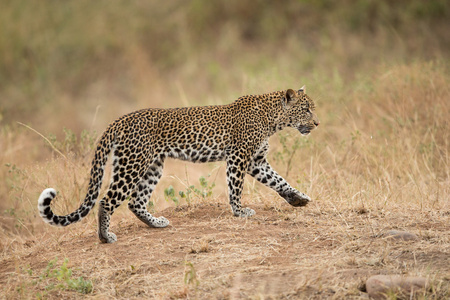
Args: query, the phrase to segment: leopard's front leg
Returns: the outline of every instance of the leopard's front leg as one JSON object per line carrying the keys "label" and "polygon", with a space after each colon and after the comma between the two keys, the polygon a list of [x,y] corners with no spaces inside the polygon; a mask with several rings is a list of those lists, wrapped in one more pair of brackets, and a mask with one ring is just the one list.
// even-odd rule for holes
{"label": "leopard's front leg", "polygon": [[304,206],[308,204],[311,200],[309,196],[305,194],[300,192],[291,186],[290,186],[288,182],[273,169],[267,161],[266,157],[268,150],[268,144],[265,144],[258,153],[253,159],[248,166],[247,173],[254,177],[256,179],[263,184],[273,189],[291,205],[296,207],[300,206]]}
{"label": "leopard's front leg", "polygon": [[245,173],[248,163],[248,162],[243,159],[237,155],[230,155],[227,159],[227,167],[226,171],[227,181],[229,196],[229,200],[234,216],[243,217],[249,217],[255,214],[255,210],[248,208],[243,208],[240,201],[242,193]]}

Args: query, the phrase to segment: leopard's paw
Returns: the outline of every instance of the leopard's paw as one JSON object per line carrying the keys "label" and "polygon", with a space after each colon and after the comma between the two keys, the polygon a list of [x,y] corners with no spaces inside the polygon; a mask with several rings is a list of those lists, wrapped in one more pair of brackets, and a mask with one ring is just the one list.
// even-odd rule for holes
{"label": "leopard's paw", "polygon": [[307,195],[303,193],[297,192],[298,193],[294,193],[290,194],[287,198],[285,198],[287,202],[291,205],[295,207],[306,206],[310,201],[311,203],[311,198]]}
{"label": "leopard's paw", "polygon": [[157,218],[153,218],[155,219],[152,224],[154,227],[159,228],[167,227],[169,224],[170,223],[169,220],[162,216],[161,216]]}
{"label": "leopard's paw", "polygon": [[238,217],[243,217],[243,218],[247,217],[251,217],[251,216],[255,215],[255,211],[253,209],[249,208],[241,208],[241,209],[234,211],[234,215]]}
{"label": "leopard's paw", "polygon": [[117,241],[117,238],[115,234],[111,232],[109,232],[105,235],[99,233],[99,237],[102,243],[113,243]]}

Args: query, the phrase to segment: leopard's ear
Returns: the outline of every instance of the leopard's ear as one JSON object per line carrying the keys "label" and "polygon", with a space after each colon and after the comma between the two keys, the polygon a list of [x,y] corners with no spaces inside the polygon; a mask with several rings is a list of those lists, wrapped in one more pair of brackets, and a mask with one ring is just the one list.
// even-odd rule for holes
{"label": "leopard's ear", "polygon": [[304,84],[299,90],[298,92],[299,94],[302,93],[306,93],[306,87]]}
{"label": "leopard's ear", "polygon": [[292,107],[296,101],[297,95],[295,91],[291,89],[288,89],[285,94],[284,100],[283,98],[282,101],[283,105],[284,109],[286,109]]}
{"label": "leopard's ear", "polygon": [[289,103],[293,101],[297,96],[296,92],[294,90],[290,89],[289,88],[286,92],[286,97],[287,103]]}

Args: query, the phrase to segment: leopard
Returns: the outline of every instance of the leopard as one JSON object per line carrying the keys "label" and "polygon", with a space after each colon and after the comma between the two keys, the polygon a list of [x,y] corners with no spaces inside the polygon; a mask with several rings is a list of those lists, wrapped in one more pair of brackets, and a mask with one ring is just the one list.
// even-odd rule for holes
{"label": "leopard", "polygon": [[52,211],[51,202],[58,195],[54,188],[46,188],[40,195],[38,201],[38,211],[43,220],[50,225],[62,227],[78,222],[88,215],[96,203],[100,192],[107,162],[112,161],[110,183],[99,202],[98,215],[98,237],[102,243],[115,243],[118,237],[110,230],[110,221],[112,213],[127,199],[128,207],[140,221],[153,228],[162,228],[169,225],[169,220],[162,216],[154,217],[147,208],[150,198],[163,173],[163,166],[166,159],[171,158],[200,163],[225,161],[229,204],[233,215],[237,217],[252,217],[255,213],[254,209],[241,206],[241,197],[243,192],[244,178],[247,173],[259,182],[275,191],[291,205],[295,207],[305,206],[312,201],[310,197],[294,188],[272,168],[268,161],[269,137],[287,127],[297,129],[301,135],[307,135],[321,123],[315,112],[315,103],[306,93],[305,86],[297,90],[290,89],[255,95],[243,96],[228,104],[174,108],[147,108],[124,115],[109,125],[99,139],[92,162],[86,196],[78,209],[68,215],[57,215]]}

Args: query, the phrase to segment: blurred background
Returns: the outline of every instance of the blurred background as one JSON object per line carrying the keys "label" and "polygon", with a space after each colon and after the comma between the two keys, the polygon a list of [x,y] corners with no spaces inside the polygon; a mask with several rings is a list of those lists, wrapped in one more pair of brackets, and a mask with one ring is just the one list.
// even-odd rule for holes
{"label": "blurred background", "polygon": [[439,61],[447,63],[450,55],[450,4],[444,0],[381,1],[359,0],[334,1],[330,0],[264,1],[244,1],[240,0],[220,1],[195,0],[191,1],[50,1],[2,0],[0,4],[0,124],[15,126],[17,121],[30,125],[40,132],[61,135],[63,126],[79,133],[84,129],[103,130],[108,123],[123,114],[141,108],[228,103],[244,94],[255,94],[307,85],[309,91],[318,97],[318,109],[326,102],[344,101],[339,94],[369,87],[360,85],[372,80],[373,73],[385,71],[387,66]]}
{"label": "blurred background", "polygon": [[[263,93],[306,85],[308,94],[315,100],[321,125],[307,140],[288,130],[274,136],[269,160],[293,185],[309,194],[321,204],[381,206],[412,201],[418,205],[446,205],[450,191],[449,161],[450,3],[445,0],[346,0],[248,1],[238,0],[216,1],[203,0],[183,1],[54,1],[0,0],[0,177],[6,184],[0,186],[0,209],[7,233],[23,227],[24,221],[36,216],[35,203],[40,191],[49,186],[57,188],[65,206],[58,210],[66,212],[78,206],[85,193],[95,141],[108,124],[123,114],[142,108],[226,104],[243,95]],[[186,181],[189,172],[192,182],[212,172],[211,180],[219,175],[218,184],[224,186],[223,167],[182,167],[179,161],[175,168],[167,167],[160,190],[153,199],[163,198],[162,189]],[[252,194],[252,199],[279,199],[261,186],[261,193]],[[246,194],[259,191],[259,187],[250,181]],[[215,193],[226,201],[225,188],[217,188]]]}

